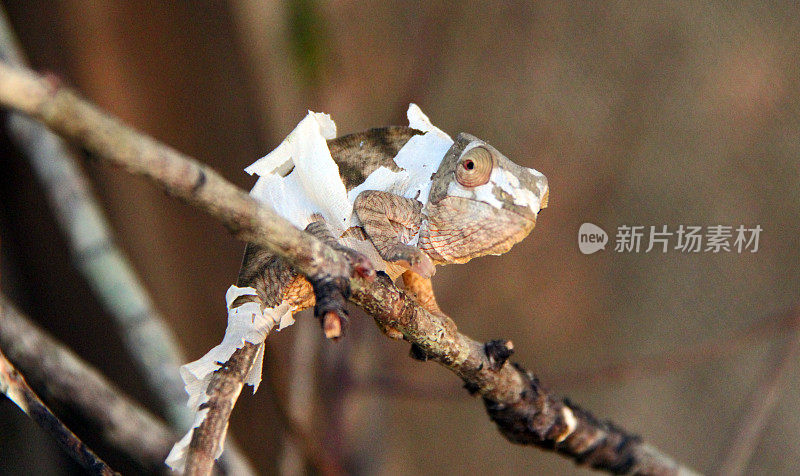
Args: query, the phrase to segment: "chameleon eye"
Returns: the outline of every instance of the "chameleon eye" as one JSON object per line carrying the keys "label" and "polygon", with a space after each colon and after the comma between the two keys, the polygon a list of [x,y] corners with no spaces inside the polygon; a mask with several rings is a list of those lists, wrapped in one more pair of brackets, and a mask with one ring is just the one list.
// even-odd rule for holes
{"label": "chameleon eye", "polygon": [[469,187],[476,187],[485,184],[489,181],[493,167],[493,160],[492,155],[486,148],[478,146],[471,149],[462,156],[456,169],[456,179],[462,186]]}

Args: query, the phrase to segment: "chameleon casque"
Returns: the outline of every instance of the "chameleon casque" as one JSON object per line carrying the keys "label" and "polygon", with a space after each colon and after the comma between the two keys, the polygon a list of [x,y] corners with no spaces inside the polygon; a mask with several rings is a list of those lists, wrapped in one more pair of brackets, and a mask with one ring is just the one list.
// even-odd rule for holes
{"label": "chameleon casque", "polygon": [[[367,255],[378,270],[384,271],[393,279],[402,276],[406,289],[412,291],[418,302],[431,312],[440,312],[430,284],[436,265],[466,262],[478,256],[504,253],[533,230],[539,210],[547,206],[549,191],[546,178],[540,172],[515,164],[489,144],[469,134],[460,133],[454,141],[434,126],[415,104],[409,106],[410,127],[385,127],[335,138],[335,126],[326,115],[310,113],[277,150],[245,170],[262,176],[250,195],[267,203],[300,227],[340,249],[352,249]],[[263,305],[270,308],[282,306],[296,312],[314,305],[314,295],[310,284],[269,251],[250,244],[246,250],[238,285],[255,288]],[[325,143],[312,147],[308,131],[325,135]],[[326,337],[338,337],[340,330],[325,328]],[[402,337],[395,331],[383,329],[392,337]]]}

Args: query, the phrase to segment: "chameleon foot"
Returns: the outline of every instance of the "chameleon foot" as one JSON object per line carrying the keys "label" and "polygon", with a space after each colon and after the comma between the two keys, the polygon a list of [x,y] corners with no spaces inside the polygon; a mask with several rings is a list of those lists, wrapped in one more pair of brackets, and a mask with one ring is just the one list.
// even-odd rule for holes
{"label": "chameleon foot", "polygon": [[426,253],[413,246],[398,243],[393,246],[391,252],[387,256],[387,261],[395,262],[425,278],[430,278],[435,272],[435,267],[430,258]]}
{"label": "chameleon foot", "polygon": [[371,262],[366,256],[347,247],[343,246],[335,246],[334,248],[344,253],[350,263],[354,273],[360,277],[370,282],[374,281],[376,274],[376,272]]}

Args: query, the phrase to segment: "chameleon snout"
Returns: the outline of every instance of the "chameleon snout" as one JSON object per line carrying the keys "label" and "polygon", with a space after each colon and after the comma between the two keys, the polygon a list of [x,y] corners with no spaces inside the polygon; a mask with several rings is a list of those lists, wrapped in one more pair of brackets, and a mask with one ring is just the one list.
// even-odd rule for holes
{"label": "chameleon snout", "polygon": [[549,199],[549,188],[547,179],[543,174],[538,179],[537,183],[537,187],[540,195],[540,209],[547,208]]}

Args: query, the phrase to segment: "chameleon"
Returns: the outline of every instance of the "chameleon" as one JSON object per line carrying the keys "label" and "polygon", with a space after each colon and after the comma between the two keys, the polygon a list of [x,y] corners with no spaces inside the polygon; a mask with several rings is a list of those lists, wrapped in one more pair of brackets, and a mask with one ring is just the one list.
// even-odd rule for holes
{"label": "chameleon", "polygon": [[[466,133],[459,133],[454,140],[433,125],[416,105],[410,104],[408,115],[411,125],[377,128],[336,138],[335,127],[326,115],[312,112],[277,150],[245,169],[260,176],[251,195],[293,218],[293,223],[340,250],[361,252],[370,258],[377,269],[385,272],[394,280],[401,277],[405,287],[424,308],[435,313],[440,312],[430,280],[437,265],[464,263],[476,257],[503,254],[533,230],[539,210],[548,205],[549,189],[546,177],[538,171],[517,165],[485,141]],[[237,285],[253,287],[262,306],[297,311],[314,306],[314,294],[310,283],[268,250],[248,243]],[[336,338],[342,333],[337,321],[323,323],[326,338]],[[316,146],[309,146],[308,130],[326,137],[323,145],[318,134]],[[389,337],[402,338],[400,333],[392,329],[382,329]],[[254,298],[243,295],[233,307]],[[315,194],[307,204],[297,205]]]}
{"label": "chameleon", "polygon": [[[462,132],[454,139],[434,126],[415,104],[409,105],[409,125],[378,128],[337,138],[333,121],[325,114],[310,112],[275,150],[244,170],[260,177],[250,193],[297,226],[357,260],[360,253],[368,258],[376,270],[385,272],[393,280],[400,279],[420,305],[432,313],[441,313],[430,282],[436,266],[464,262],[483,255],[504,253],[533,230],[540,209],[547,206],[549,195],[547,179],[538,171],[516,165],[487,142]],[[282,329],[294,322],[292,314],[316,304],[312,285],[279,257],[266,249],[250,243],[246,247],[237,285],[227,289],[228,325],[222,342],[199,359],[180,368],[189,398],[188,406],[196,409],[193,428],[174,446],[165,463],[182,472],[193,431],[206,419],[208,390],[213,375],[246,341],[258,345],[258,353],[244,380],[256,391],[260,382],[265,338],[272,328]],[[327,338],[338,338],[342,335],[341,320],[322,315],[323,330]],[[404,338],[398,329],[381,328],[388,337]]]}

